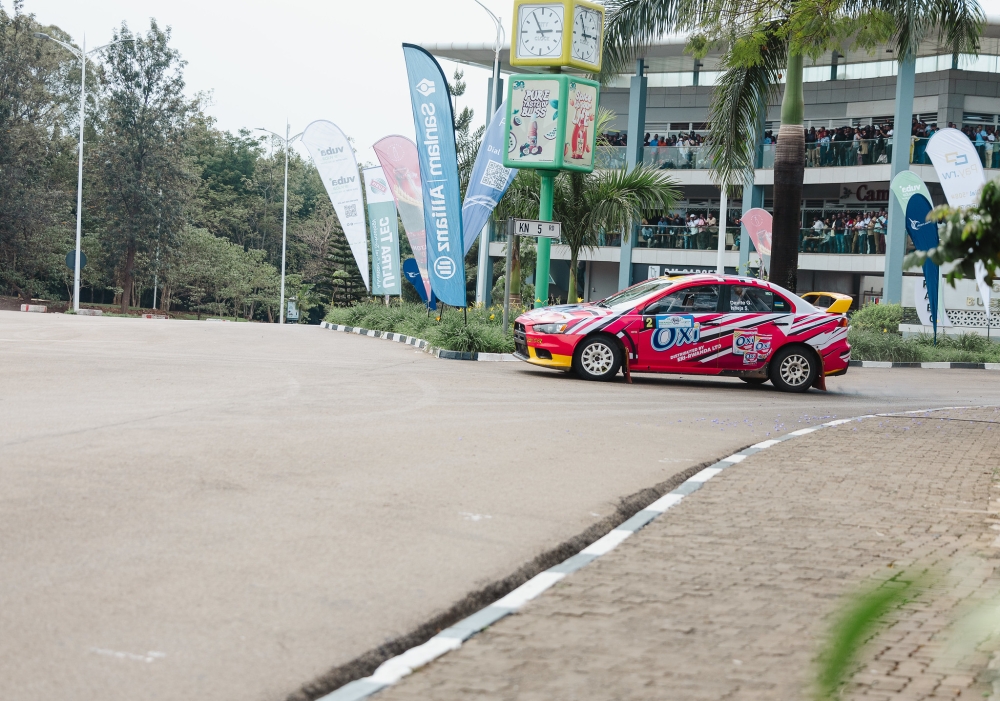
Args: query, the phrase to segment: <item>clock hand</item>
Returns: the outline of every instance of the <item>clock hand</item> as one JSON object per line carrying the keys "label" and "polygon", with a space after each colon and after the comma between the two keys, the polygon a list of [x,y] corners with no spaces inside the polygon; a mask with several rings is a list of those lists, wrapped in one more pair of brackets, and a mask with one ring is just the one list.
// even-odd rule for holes
{"label": "clock hand", "polygon": [[531,16],[535,19],[536,25],[538,28],[538,33],[544,37],[544,35],[553,30],[543,30],[540,25],[539,21],[536,14],[533,11]]}

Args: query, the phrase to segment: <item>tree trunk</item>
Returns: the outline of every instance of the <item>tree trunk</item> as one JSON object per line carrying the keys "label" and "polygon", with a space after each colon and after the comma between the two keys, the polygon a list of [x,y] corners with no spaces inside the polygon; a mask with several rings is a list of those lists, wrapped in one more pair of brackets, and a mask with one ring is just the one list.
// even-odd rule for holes
{"label": "tree trunk", "polygon": [[805,162],[805,146],[802,122],[804,109],[802,75],[803,55],[789,53],[785,90],[782,103],[781,121],[775,153],[774,168],[772,245],[769,280],[792,291],[796,291],[802,194]]}
{"label": "tree trunk", "polygon": [[125,267],[123,273],[123,290],[121,300],[121,313],[127,315],[131,301],[134,283],[134,266],[136,254],[136,247],[134,243],[130,242],[127,247]]}
{"label": "tree trunk", "polygon": [[577,284],[578,250],[571,249],[571,253],[568,288],[567,293],[567,304],[577,304],[578,297],[576,292]]}

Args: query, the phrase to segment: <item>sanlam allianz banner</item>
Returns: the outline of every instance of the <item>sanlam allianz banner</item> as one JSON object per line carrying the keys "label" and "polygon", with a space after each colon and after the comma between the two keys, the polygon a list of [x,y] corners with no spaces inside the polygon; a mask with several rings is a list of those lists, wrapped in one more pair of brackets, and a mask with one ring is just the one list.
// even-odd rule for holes
{"label": "sanlam allianz banner", "polygon": [[367,289],[370,289],[367,240],[362,185],[354,153],[345,134],[333,123],[323,119],[311,123],[304,132],[302,138],[323,181],[326,190],[331,200]]}
{"label": "sanlam allianz banner", "polygon": [[444,304],[459,307],[466,307],[466,289],[460,189],[451,98],[446,79],[438,63],[427,51],[416,45],[402,44],[407,70],[423,194],[424,216],[428,257],[428,271],[432,290]]}

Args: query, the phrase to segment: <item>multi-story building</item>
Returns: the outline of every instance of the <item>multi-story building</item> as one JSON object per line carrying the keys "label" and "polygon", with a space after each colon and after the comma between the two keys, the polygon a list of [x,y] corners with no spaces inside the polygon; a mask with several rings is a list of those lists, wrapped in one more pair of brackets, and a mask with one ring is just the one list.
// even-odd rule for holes
{"label": "multi-story building", "polygon": [[[937,205],[945,202],[935,172],[924,152],[927,138],[911,138],[911,123],[894,127],[897,61],[891,51],[883,47],[874,52],[828,53],[804,69],[805,129],[861,128],[870,125],[893,129],[892,137],[809,145],[803,192],[799,289],[849,293],[860,303],[882,295],[885,257],[881,242],[856,241],[852,233],[815,235],[812,228],[816,219],[833,221],[861,213],[888,210],[891,161],[902,156],[927,184]],[[622,249],[620,236],[607,235],[602,246],[582,253],[581,297],[596,300],[618,289],[626,278],[635,281],[672,271],[716,270],[716,234],[658,223],[661,215],[719,214],[720,191],[709,175],[707,147],[682,144],[642,148],[642,160],[671,174],[684,195],[672,212],[648,212],[649,224],[633,230],[631,245]],[[719,73],[719,54],[697,60],[684,53],[684,38],[666,38],[647,49],[641,63],[647,80],[643,134],[628,133],[630,103],[637,104],[632,76],[620,75],[601,90],[601,105],[617,115],[608,131],[634,145],[636,139],[667,138],[686,134],[707,135],[709,106]],[[991,132],[1000,129],[1000,18],[989,18],[978,56],[951,54],[929,41],[917,53],[912,120],[924,124],[984,127]],[[427,44],[429,51],[449,60],[491,68],[494,50],[486,44]],[[730,199],[724,261],[727,271],[736,272],[743,201]],[[773,143],[760,145],[754,181],[766,209],[771,210]],[[566,246],[552,246],[552,293],[566,298],[569,252]],[[979,148],[989,178],[1000,165],[1000,133],[995,148],[988,142]],[[598,162],[605,167],[625,165],[626,146],[604,148]],[[763,131],[777,135],[780,116],[780,95],[768,108]],[[903,305],[912,305],[912,278],[904,278]],[[507,49],[501,55],[503,72],[526,72],[509,66]],[[945,299],[948,307],[965,307],[966,298]],[[502,243],[491,243],[491,256],[502,256]]]}

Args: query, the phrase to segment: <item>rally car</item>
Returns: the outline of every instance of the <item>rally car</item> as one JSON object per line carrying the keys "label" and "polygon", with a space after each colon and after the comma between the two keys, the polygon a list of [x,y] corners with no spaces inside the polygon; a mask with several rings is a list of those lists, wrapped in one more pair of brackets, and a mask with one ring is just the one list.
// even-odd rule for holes
{"label": "rally car", "polygon": [[736,376],[748,383],[759,384],[770,380],[777,389],[800,393],[814,387],[825,389],[825,377],[846,374],[850,362],[847,316],[820,310],[793,293],[768,282],[746,277],[706,274],[677,277],[662,277],[644,281],[596,303],[547,307],[528,312],[516,318],[514,335],[517,357],[534,365],[576,372],[584,380],[610,380],[622,369],[628,379],[631,372],[648,372]]}

